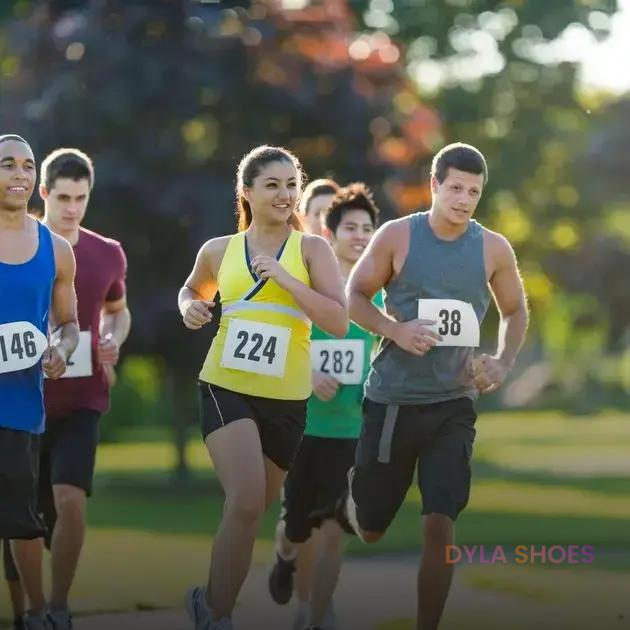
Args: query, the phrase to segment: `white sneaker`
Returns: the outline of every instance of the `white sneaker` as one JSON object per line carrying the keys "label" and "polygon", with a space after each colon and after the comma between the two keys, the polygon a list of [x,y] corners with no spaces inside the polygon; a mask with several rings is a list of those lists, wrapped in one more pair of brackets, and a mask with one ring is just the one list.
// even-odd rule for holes
{"label": "white sneaker", "polygon": [[206,599],[205,589],[201,587],[194,587],[188,590],[185,597],[185,607],[189,617],[194,623],[195,630],[213,630],[225,628],[225,626],[215,626],[223,620],[213,621],[211,613],[207,606]]}
{"label": "white sneaker", "polygon": [[309,602],[299,602],[294,619],[292,630],[303,630],[307,626],[309,614]]}
{"label": "white sneaker", "polygon": [[68,610],[59,610],[55,611],[49,610],[48,613],[48,618],[51,623],[54,630],[73,630],[72,617]]}
{"label": "white sneaker", "polygon": [[24,615],[23,620],[24,630],[54,630],[53,626],[45,614],[36,615],[36,616],[27,613]]}

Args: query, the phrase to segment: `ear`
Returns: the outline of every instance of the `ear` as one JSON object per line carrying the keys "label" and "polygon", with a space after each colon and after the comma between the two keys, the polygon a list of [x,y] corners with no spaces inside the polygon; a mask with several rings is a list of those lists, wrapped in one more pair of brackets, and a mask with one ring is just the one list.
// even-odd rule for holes
{"label": "ear", "polygon": [[244,187],[242,191],[242,194],[245,199],[251,204],[251,189],[247,187]]}
{"label": "ear", "polygon": [[322,225],[321,235],[330,243],[334,243],[334,234],[326,225]]}
{"label": "ear", "polygon": [[431,179],[431,190],[434,195],[438,192],[438,188],[440,184],[436,176],[432,174]]}
{"label": "ear", "polygon": [[45,201],[48,197],[49,196],[49,192],[46,187],[42,184],[40,184],[39,189],[39,194],[41,199]]}

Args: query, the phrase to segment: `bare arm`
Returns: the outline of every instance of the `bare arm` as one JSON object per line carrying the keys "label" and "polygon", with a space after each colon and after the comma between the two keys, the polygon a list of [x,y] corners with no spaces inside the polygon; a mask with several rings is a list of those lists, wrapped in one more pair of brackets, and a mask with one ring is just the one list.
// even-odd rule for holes
{"label": "bare arm", "polygon": [[131,317],[125,296],[117,300],[105,302],[102,309],[100,319],[100,336],[103,338],[110,336],[116,343],[119,348],[126,340],[130,331],[131,321]]}
{"label": "bare arm", "polygon": [[351,272],[346,289],[351,319],[363,328],[382,337],[392,338],[396,321],[372,303],[374,295],[386,285],[394,274],[393,264],[394,242],[400,231],[400,227],[394,223],[385,223],[376,233],[363,254]]}
{"label": "bare arm", "polygon": [[221,237],[216,239],[212,239],[204,244],[199,251],[192,271],[179,292],[178,299],[178,306],[185,325],[189,328],[195,330],[200,328],[212,319],[211,309],[214,305],[210,298],[215,295],[217,287],[216,274],[227,245],[230,237]]}
{"label": "bare arm", "polygon": [[406,226],[402,221],[393,221],[384,225],[378,230],[360,259],[352,270],[346,290],[349,298],[350,312],[352,320],[365,329],[378,335],[393,340],[400,348],[417,356],[422,356],[433,347],[440,336],[425,327],[436,322],[416,319],[405,322],[399,322],[374,305],[372,301],[375,294],[387,284],[394,274],[394,257],[396,249],[407,239]]}
{"label": "bare arm", "polygon": [[514,365],[516,357],[523,343],[528,323],[528,311],[525,293],[514,253],[508,241],[501,235],[494,233],[487,233],[487,254],[493,259],[493,271],[489,281],[495,303],[500,314],[500,321],[498,335],[497,350],[495,356],[482,355],[476,358],[473,364],[473,373],[476,387],[483,393],[490,393],[500,386]]}
{"label": "bare arm", "polygon": [[525,293],[522,281],[518,269],[515,255],[510,245],[503,237],[499,237],[495,246],[497,262],[496,268],[490,279],[490,284],[496,305],[500,315],[497,350],[496,356],[508,369],[512,369],[517,355],[524,341],[529,319]]}
{"label": "bare arm", "polygon": [[79,339],[79,330],[77,316],[76,294],[74,284],[76,266],[73,252],[71,247],[67,241],[53,234],[53,241],[56,269],[56,275],[53,287],[51,302],[51,325],[60,332],[59,344],[47,351],[44,357],[43,367],[49,377],[57,378],[65,372],[65,363],[67,359],[75,350]]}

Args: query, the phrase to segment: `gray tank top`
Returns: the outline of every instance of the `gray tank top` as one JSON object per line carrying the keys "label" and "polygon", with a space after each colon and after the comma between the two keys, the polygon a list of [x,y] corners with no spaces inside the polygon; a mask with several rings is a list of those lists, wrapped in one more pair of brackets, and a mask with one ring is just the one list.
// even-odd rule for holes
{"label": "gray tank top", "polygon": [[[490,299],[485,270],[483,247],[483,227],[472,219],[467,231],[455,241],[440,240],[429,226],[428,213],[417,213],[410,216],[410,236],[409,251],[400,274],[384,286],[386,312],[398,321],[407,321],[418,318],[418,299],[457,299],[471,304],[480,324],[485,316]],[[392,340],[382,339],[378,352],[372,363],[365,385],[365,394],[371,401],[388,404],[426,404],[445,401],[466,396],[474,399],[478,396],[468,369],[473,356],[473,348],[461,347],[433,347],[424,357],[418,357],[400,348]]]}

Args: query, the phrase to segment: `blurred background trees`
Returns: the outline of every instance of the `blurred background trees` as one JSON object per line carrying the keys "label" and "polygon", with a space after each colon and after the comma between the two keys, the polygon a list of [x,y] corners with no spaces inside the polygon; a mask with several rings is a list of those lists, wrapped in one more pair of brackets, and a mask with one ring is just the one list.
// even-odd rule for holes
{"label": "blurred background trees", "polygon": [[[194,379],[205,354],[209,331],[193,334],[182,328],[175,297],[205,239],[234,231],[234,173],[241,155],[260,143],[285,144],[298,154],[310,178],[331,175],[344,182],[360,179],[372,185],[385,218],[429,207],[428,168],[432,154],[446,142],[460,140],[477,145],[488,157],[491,178],[479,209],[479,220],[509,237],[518,253],[532,308],[532,328],[516,380],[489,404],[570,406],[575,410],[625,403],[630,383],[628,328],[630,297],[625,271],[629,262],[630,216],[627,180],[630,102],[624,97],[588,92],[579,86],[576,60],[565,54],[568,44],[607,36],[616,4],[610,0],[561,0],[553,3],[467,0],[299,0],[205,3],[179,1],[55,0],[3,3],[0,30],[0,129],[25,135],[40,160],[54,147],[75,145],[94,158],[98,174],[85,225],[122,241],[129,257],[129,299],[134,321],[113,409],[103,427],[110,438],[121,437],[130,425],[176,424],[182,446],[185,426],[195,418]],[[486,344],[494,343],[496,318],[485,326]]]}

